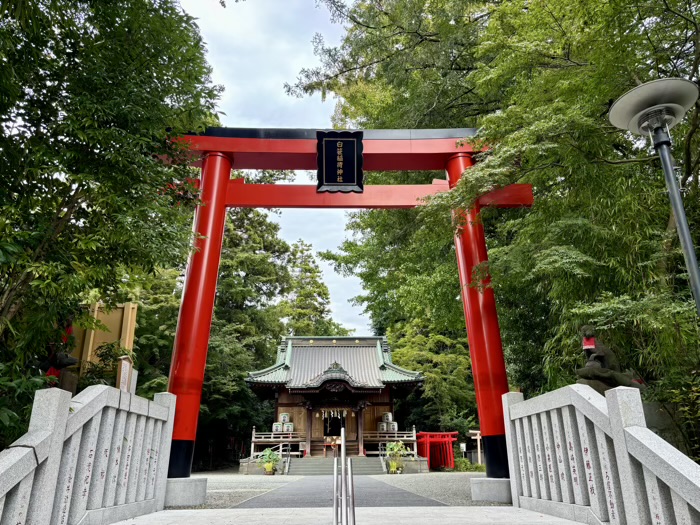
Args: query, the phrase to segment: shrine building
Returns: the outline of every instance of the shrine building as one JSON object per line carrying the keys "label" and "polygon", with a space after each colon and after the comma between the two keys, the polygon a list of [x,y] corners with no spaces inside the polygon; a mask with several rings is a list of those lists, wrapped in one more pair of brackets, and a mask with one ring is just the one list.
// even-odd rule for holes
{"label": "shrine building", "polygon": [[423,381],[422,374],[401,368],[392,363],[391,351],[385,337],[311,337],[294,336],[284,338],[279,346],[275,364],[265,369],[250,373],[246,380],[260,398],[275,399],[275,423],[263,432],[253,429],[251,452],[255,453],[274,445],[289,444],[294,452],[304,456],[324,456],[330,446],[334,446],[341,428],[345,428],[348,455],[365,455],[378,454],[383,443],[400,440],[416,453],[415,428],[408,430],[393,418],[395,399],[405,397]]}

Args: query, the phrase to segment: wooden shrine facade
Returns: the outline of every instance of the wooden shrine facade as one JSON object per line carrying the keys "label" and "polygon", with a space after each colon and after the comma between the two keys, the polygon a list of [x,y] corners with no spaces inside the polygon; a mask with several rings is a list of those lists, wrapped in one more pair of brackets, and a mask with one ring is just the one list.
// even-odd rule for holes
{"label": "wooden shrine facade", "polygon": [[264,432],[253,430],[251,451],[253,455],[266,447],[283,443],[291,445],[293,451],[308,456],[326,455],[340,433],[340,428],[345,428],[348,455],[378,454],[382,443],[401,440],[415,450],[415,428],[405,432],[393,418],[395,396],[404,396],[423,381],[421,374],[407,370],[393,364],[390,350],[384,337],[284,337],[279,347],[275,364],[265,369],[250,373],[246,380],[260,397],[276,399],[274,427]]}

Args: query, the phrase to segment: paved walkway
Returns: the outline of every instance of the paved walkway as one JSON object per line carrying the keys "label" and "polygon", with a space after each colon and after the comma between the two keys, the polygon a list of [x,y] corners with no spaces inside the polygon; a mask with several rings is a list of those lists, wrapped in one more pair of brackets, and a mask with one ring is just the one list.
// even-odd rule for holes
{"label": "paved walkway", "polygon": [[[361,525],[425,525],[435,523],[442,525],[493,525],[497,524],[520,525],[579,525],[574,522],[529,511],[510,507],[443,507],[361,507],[356,509],[356,524]],[[330,525],[332,521],[332,509],[327,507],[315,508],[242,509],[170,510],[120,522],[114,525],[268,525],[275,523],[287,525]]]}
{"label": "paved walkway", "polygon": [[[264,509],[324,507],[332,507],[333,480],[332,476],[308,476],[287,484],[241,503],[235,508],[251,508]],[[388,484],[368,476],[356,476],[355,481],[355,503],[357,507],[405,507],[444,506],[445,504],[433,499],[421,496],[416,494]]]}
{"label": "paved walkway", "polygon": [[[114,524],[121,525],[267,525],[274,523],[289,525],[330,525],[332,521],[332,478],[328,476],[244,476],[233,472],[221,471],[194,475],[208,478],[207,508],[184,510],[169,510]],[[493,525],[498,524],[521,525],[578,525],[571,521],[507,506],[465,506],[476,505],[469,497],[471,478],[483,474],[465,473],[431,473],[396,476],[359,476],[355,477],[356,491],[356,524],[361,525],[423,525],[435,523],[442,525]]]}
{"label": "paved walkway", "polygon": [[[203,507],[208,509],[245,507],[250,508],[261,508],[320,507],[331,506],[332,480],[329,476],[279,476],[241,475],[234,471],[217,471],[206,473],[197,473],[192,477],[208,477],[207,500]],[[452,506],[490,506],[498,503],[472,502],[470,484],[473,477],[484,477],[483,473],[433,473],[420,474],[361,476],[355,478],[357,492],[356,503],[358,507],[378,507],[390,505],[403,506],[437,506],[441,503]]]}
{"label": "paved walkway", "polygon": [[300,476],[279,476],[245,475],[239,474],[235,471],[222,470],[213,472],[193,474],[193,477],[207,477],[207,501],[203,508],[214,509],[221,509],[234,508],[243,502],[274,490],[293,482],[304,479]]}

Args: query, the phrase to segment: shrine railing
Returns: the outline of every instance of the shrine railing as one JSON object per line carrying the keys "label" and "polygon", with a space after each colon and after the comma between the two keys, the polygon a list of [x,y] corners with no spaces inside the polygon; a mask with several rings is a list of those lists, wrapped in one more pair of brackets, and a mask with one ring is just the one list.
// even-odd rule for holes
{"label": "shrine railing", "polygon": [[[418,455],[415,425],[411,431],[382,432],[376,431],[363,431],[362,436],[362,441],[363,445],[367,443],[379,443],[379,450],[377,453],[380,457],[384,456],[384,452],[383,447],[386,443],[400,441],[410,445],[410,454],[416,459]],[[370,455],[374,453],[368,451],[367,454]]]}
{"label": "shrine railing", "polygon": [[392,441],[415,442],[416,440],[415,428],[413,431],[388,432],[366,431],[362,433],[365,442],[383,442]]}
{"label": "shrine railing", "polygon": [[257,432],[253,426],[252,438],[252,442],[301,442],[306,440],[306,434],[301,432]]}
{"label": "shrine railing", "polygon": [[152,401],[106,386],[91,386],[72,399],[70,393],[55,388],[38,391],[35,396],[28,433],[0,453],[0,523],[83,525],[94,523],[107,524],[164,509],[168,462],[175,407],[175,396],[167,393],[157,394]]}
{"label": "shrine railing", "polygon": [[585,523],[644,524],[700,524],[700,466],[648,429],[644,419],[641,397],[637,389],[621,387],[607,391],[605,398],[586,385],[573,385],[524,401],[521,393],[505,393],[503,400],[513,505]]}

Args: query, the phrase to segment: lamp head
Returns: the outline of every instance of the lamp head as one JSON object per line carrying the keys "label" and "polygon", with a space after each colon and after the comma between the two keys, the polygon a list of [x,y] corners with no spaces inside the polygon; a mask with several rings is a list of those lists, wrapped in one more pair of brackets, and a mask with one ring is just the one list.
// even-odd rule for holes
{"label": "lamp head", "polygon": [[670,129],[680,122],[687,112],[695,103],[698,98],[699,93],[697,85],[691,81],[679,78],[668,78],[645,83],[629,91],[620,97],[611,107],[609,113],[609,120],[614,126],[638,135],[647,135],[658,127],[666,127]]}

